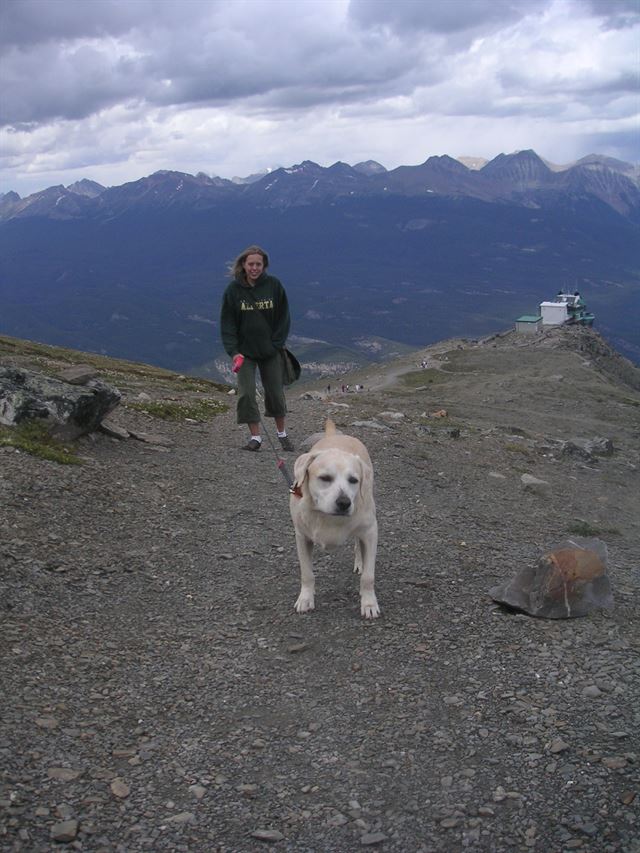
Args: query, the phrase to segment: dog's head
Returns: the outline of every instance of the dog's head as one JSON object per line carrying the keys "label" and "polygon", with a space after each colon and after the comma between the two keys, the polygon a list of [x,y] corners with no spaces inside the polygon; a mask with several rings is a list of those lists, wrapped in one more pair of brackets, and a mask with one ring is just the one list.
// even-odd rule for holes
{"label": "dog's head", "polygon": [[303,454],[295,461],[294,472],[296,484],[301,490],[303,495],[309,498],[314,509],[327,515],[340,516],[350,516],[354,514],[361,499],[371,480],[371,472],[369,466],[365,464],[359,456],[337,449],[324,449]]}

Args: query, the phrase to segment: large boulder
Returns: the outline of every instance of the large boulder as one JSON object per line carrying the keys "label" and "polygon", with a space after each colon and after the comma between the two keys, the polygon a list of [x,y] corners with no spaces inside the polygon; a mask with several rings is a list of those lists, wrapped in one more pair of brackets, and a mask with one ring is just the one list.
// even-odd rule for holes
{"label": "large boulder", "polygon": [[93,379],[83,386],[73,385],[68,382],[31,371],[13,367],[0,367],[0,424],[12,426],[31,420],[39,420],[45,422],[52,433],[64,438],[71,439],[98,429],[102,420],[120,403],[121,395],[118,390],[97,379]]}
{"label": "large boulder", "polygon": [[613,598],[607,570],[607,551],[605,543],[598,539],[574,537],[560,544],[543,555],[535,566],[525,567],[511,580],[495,586],[489,591],[489,595],[496,601],[534,616],[555,619],[585,616],[597,608],[609,609],[613,607]]}

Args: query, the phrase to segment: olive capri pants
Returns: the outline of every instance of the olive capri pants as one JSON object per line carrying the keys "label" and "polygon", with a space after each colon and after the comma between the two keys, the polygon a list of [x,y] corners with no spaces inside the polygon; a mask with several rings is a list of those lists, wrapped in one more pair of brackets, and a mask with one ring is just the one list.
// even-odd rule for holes
{"label": "olive capri pants", "polygon": [[259,371],[264,391],[265,405],[265,416],[274,418],[286,415],[286,402],[283,387],[283,371],[281,354],[278,352],[269,359],[256,361],[246,356],[244,362],[237,375],[238,381],[237,424],[259,423],[260,419],[259,409],[256,400],[256,366]]}

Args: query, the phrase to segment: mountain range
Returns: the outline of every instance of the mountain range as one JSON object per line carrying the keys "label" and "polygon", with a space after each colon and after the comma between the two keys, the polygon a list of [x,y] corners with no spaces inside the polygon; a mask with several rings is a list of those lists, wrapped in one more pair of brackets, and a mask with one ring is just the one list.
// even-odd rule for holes
{"label": "mountain range", "polygon": [[220,376],[226,368],[216,324],[228,263],[247,245],[257,241],[271,254],[271,272],[283,280],[291,301],[295,347],[313,372],[328,373],[452,336],[478,337],[510,326],[517,315],[531,312],[561,289],[580,290],[600,329],[626,356],[640,362],[640,336],[635,319],[640,313],[640,171],[634,165],[594,154],[565,168],[547,163],[532,151],[522,151],[485,162],[471,158],[431,157],[422,164],[388,170],[374,161],[323,167],[310,161],[240,180],[165,171],[110,189],[90,180],[49,188],[22,199],[12,191],[0,197],[0,331],[10,335],[147,362],[200,375]]}

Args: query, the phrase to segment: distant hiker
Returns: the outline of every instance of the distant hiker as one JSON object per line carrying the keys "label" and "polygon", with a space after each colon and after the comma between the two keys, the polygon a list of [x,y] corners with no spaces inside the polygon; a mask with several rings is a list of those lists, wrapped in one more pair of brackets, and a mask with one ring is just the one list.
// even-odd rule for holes
{"label": "distant hiker", "polygon": [[284,451],[293,451],[294,447],[287,433],[285,425],[286,403],[283,385],[283,366],[281,351],[285,346],[290,327],[290,314],[285,289],[278,279],[265,273],[270,263],[267,253],[258,246],[251,245],[235,259],[230,271],[233,280],[227,287],[223,296],[220,320],[221,335],[224,348],[231,358],[238,380],[237,418],[238,424],[248,424],[250,435],[249,441],[242,449],[255,452],[261,449],[260,414],[256,399],[256,366],[259,371],[264,391],[265,416],[274,418],[280,443]]}

